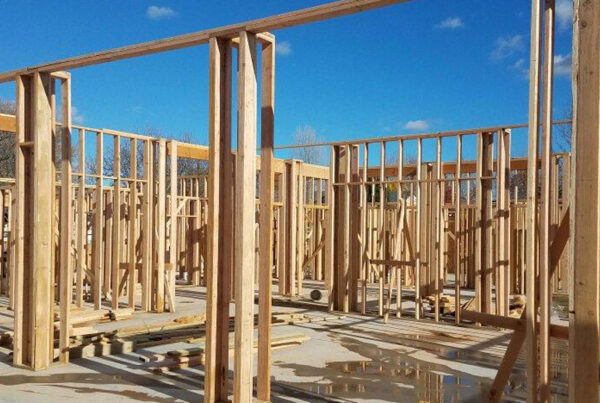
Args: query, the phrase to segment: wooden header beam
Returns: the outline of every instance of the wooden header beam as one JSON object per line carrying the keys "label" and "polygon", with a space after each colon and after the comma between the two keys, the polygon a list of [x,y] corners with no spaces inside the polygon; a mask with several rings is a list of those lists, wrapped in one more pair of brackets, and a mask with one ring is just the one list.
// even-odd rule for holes
{"label": "wooden header beam", "polygon": [[[510,159],[510,170],[526,170],[528,158],[526,157],[518,157]],[[463,160],[461,163],[461,173],[472,173],[476,172],[476,160]],[[442,162],[442,174],[454,174],[456,171],[456,162],[452,161]],[[403,167],[403,174],[404,176],[416,174],[417,164],[405,164]],[[392,177],[397,176],[398,167],[390,165],[385,167],[385,175],[388,177]],[[380,176],[379,175],[380,166],[370,166],[367,171],[367,176],[371,178]],[[497,161],[495,159],[492,169],[497,170]],[[554,153],[552,155],[567,155],[570,153]],[[540,166],[540,159],[538,159],[538,166]],[[428,163],[434,164],[434,160]]]}
{"label": "wooden header beam", "polygon": [[409,2],[413,0],[342,0],[259,19],[167,38],[136,44],[69,58],[12,71],[0,74],[0,83],[12,81],[19,75],[32,73],[36,71],[43,72],[54,72],[62,70],[67,70],[167,51],[205,44],[213,37],[228,39],[238,37],[240,31],[258,33],[301,25],[351,14],[399,3]]}
{"label": "wooden header beam", "polygon": [[[485,132],[497,132],[502,130],[511,129],[528,128],[528,123],[522,123],[518,124],[506,125],[481,128],[474,128],[431,133],[417,133],[378,137],[329,142],[321,142],[309,144],[296,144],[275,146],[274,149],[289,149],[315,147],[352,145],[368,143],[374,143],[400,141],[432,139],[442,137],[452,137],[460,135],[476,135]],[[571,124],[572,120],[568,119],[556,120],[552,122],[552,125],[558,125]]]}

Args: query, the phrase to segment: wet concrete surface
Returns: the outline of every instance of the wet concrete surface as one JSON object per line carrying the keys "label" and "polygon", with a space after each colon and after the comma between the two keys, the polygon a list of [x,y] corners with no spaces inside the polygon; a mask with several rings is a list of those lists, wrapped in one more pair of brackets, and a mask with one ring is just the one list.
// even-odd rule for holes
{"label": "wet concrete surface", "polygon": [[[511,336],[510,332],[486,328],[464,327],[393,317],[386,323],[379,318],[351,314],[336,320],[273,327],[273,335],[302,333],[311,338],[300,346],[273,352],[272,380],[273,402],[349,402],[474,402],[487,401],[487,394]],[[108,357],[74,360],[67,366],[56,365],[45,371],[35,372],[12,367],[7,349],[0,348],[0,401],[43,402],[83,400],[91,402],[134,401],[203,401],[203,371],[200,367],[175,371],[164,375],[154,375],[139,359],[139,353],[163,352],[193,345],[180,343],[149,348],[134,353]],[[552,392],[553,401],[567,401],[567,341],[553,341]],[[505,391],[504,401],[526,401],[526,377],[524,361],[520,356]],[[176,316],[204,312],[204,289],[184,288],[177,291],[181,309]],[[157,315],[141,314],[131,321],[117,324],[130,326],[152,321],[168,320]],[[313,316],[331,316],[319,309],[288,308],[275,304],[278,310],[301,312]],[[103,328],[109,329],[112,325],[104,323]]]}

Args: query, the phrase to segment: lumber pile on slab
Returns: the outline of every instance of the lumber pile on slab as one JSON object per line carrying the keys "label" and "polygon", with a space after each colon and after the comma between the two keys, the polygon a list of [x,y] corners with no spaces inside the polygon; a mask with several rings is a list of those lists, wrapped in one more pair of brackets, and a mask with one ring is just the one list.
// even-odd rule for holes
{"label": "lumber pile on slab", "polygon": [[521,318],[525,307],[526,301],[526,297],[523,295],[515,295],[513,296],[512,296],[509,308],[509,316],[512,317],[517,318]]}
{"label": "lumber pile on slab", "polygon": [[[158,354],[146,357],[145,361],[158,363],[158,366],[151,367],[152,372],[158,374],[162,374],[167,372],[196,366],[200,365],[204,365],[205,353],[204,344],[199,346],[186,349],[169,351],[165,354]],[[289,334],[271,337],[271,349],[279,349],[297,346],[310,339],[305,334]],[[233,352],[234,342],[233,335],[230,335],[229,352],[231,355]],[[254,340],[254,350],[256,353],[257,347],[257,340]]]}
{"label": "lumber pile on slab", "polygon": [[134,351],[135,347],[135,342],[124,340],[114,337],[107,340],[102,340],[100,341],[87,343],[72,347],[69,348],[71,358],[82,358],[101,357],[113,355],[130,353]]}
{"label": "lumber pile on slab", "polygon": [[[454,296],[442,294],[439,299],[439,314],[444,315],[450,315],[454,313],[456,307],[455,302],[455,298]],[[424,298],[425,302],[429,303],[431,313],[435,313],[435,295],[431,295]]]}

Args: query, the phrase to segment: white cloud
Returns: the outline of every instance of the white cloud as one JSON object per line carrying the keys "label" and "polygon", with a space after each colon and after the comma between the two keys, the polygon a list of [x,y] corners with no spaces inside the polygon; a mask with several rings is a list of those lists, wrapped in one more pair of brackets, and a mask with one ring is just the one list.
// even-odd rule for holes
{"label": "white cloud", "polygon": [[421,131],[427,130],[429,128],[429,124],[427,121],[423,120],[412,120],[407,122],[404,126],[404,128],[408,130]]}
{"label": "white cloud", "polygon": [[572,69],[572,59],[571,54],[561,55],[556,53],[554,60],[554,75],[556,76],[571,77]]}
{"label": "white cloud", "polygon": [[446,29],[455,29],[464,27],[464,23],[460,17],[449,17],[435,26],[435,28]]}
{"label": "white cloud", "polygon": [[282,56],[286,56],[291,54],[292,53],[291,44],[289,41],[282,41],[276,43],[276,53]]}
{"label": "white cloud", "polygon": [[[554,77],[565,77],[570,78],[572,70],[572,59],[571,54],[562,55],[557,53],[554,58]],[[524,58],[520,58],[513,64],[508,69],[515,71],[525,80],[529,79],[529,68],[528,64]]]}
{"label": "white cloud", "polygon": [[83,123],[85,119],[83,114],[74,106],[72,104],[71,109],[71,117],[72,123],[77,124],[81,124]]}
{"label": "white cloud", "polygon": [[529,67],[526,62],[527,61],[523,58],[519,58],[514,64],[510,66],[510,69],[515,71],[524,79],[528,79],[529,77]]}
{"label": "white cloud", "polygon": [[557,25],[559,30],[564,30],[568,29],[572,26],[573,18],[573,0],[558,0],[555,5],[555,12]]}
{"label": "white cloud", "polygon": [[524,50],[524,44],[522,35],[517,34],[513,36],[507,37],[500,37],[496,39],[495,43],[495,47],[489,56],[494,60],[501,60],[517,52],[520,52]]}
{"label": "white cloud", "polygon": [[146,11],[146,15],[149,19],[154,20],[158,20],[166,18],[170,18],[175,16],[178,14],[174,10],[169,7],[164,7],[152,5],[148,7]]}

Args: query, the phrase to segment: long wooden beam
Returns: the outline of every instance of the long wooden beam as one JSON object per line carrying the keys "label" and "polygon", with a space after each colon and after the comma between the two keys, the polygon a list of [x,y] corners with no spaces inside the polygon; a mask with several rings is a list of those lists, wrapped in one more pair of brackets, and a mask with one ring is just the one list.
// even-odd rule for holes
{"label": "long wooden beam", "polygon": [[258,33],[296,26],[356,13],[393,4],[407,2],[413,0],[342,0],[259,19],[167,38],[106,50],[15,70],[0,74],[0,83],[11,81],[21,74],[29,74],[36,71],[45,72],[54,72],[62,70],[67,70],[167,51],[205,44],[207,44],[211,37],[216,37],[232,39],[238,37],[240,31]]}
{"label": "long wooden beam", "polygon": [[270,385],[271,377],[271,332],[273,253],[273,195],[274,183],[273,160],[274,127],[275,63],[275,43],[263,44],[261,52],[261,129],[261,161],[259,225],[260,230],[259,239],[259,309],[257,391],[257,398],[262,401],[271,401]]}
{"label": "long wooden beam", "polygon": [[571,265],[572,277],[570,283],[569,330],[569,402],[600,401],[599,376],[600,314],[598,305],[600,276],[600,258],[598,252],[600,244],[600,51],[598,44],[600,40],[600,2],[576,0],[573,39],[573,135],[575,154],[575,164],[571,172],[574,189],[571,193],[572,253]]}
{"label": "long wooden beam", "polygon": [[[451,137],[459,135],[475,135],[481,132],[494,132],[505,129],[512,129],[527,128],[529,123],[514,124],[494,126],[478,128],[472,128],[429,133],[419,133],[396,135],[383,137],[361,138],[331,142],[320,142],[309,144],[278,145],[273,148],[278,149],[288,149],[314,147],[318,147],[353,144],[397,141],[402,140],[410,140],[425,139],[441,137]],[[554,125],[559,125],[572,124],[570,119],[556,120],[551,123]]]}
{"label": "long wooden beam", "polygon": [[244,31],[239,33],[240,41],[238,57],[238,127],[237,138],[238,150],[236,161],[235,205],[235,231],[239,234],[234,239],[235,293],[235,340],[234,363],[234,402],[248,402],[252,400],[253,390],[252,364],[253,358],[253,311],[254,295],[253,274],[255,239],[254,235],[255,213],[255,187],[256,183],[255,162],[257,106],[256,41],[255,35]]}

